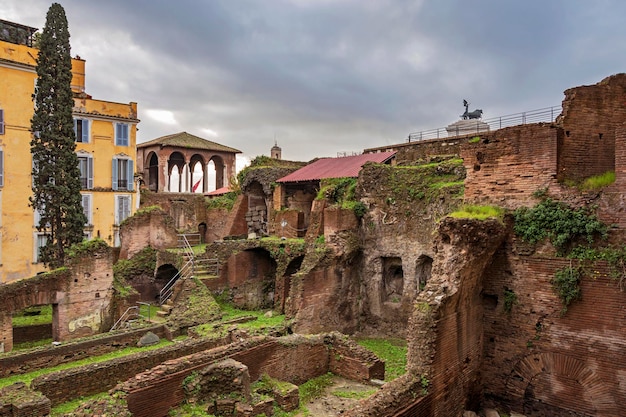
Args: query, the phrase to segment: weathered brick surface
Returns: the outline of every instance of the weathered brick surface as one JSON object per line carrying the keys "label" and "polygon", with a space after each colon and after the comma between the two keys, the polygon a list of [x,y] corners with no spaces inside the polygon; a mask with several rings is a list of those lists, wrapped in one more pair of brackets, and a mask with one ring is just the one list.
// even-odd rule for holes
{"label": "weathered brick surface", "polygon": [[82,396],[87,396],[102,392],[114,387],[118,382],[130,378],[146,369],[170,360],[225,344],[227,340],[217,339],[207,339],[203,340],[193,340],[168,346],[157,350],[138,353],[104,362],[52,373],[35,378],[31,384],[32,389],[39,391],[52,401],[53,406]]}
{"label": "weathered brick surface", "polygon": [[[570,305],[565,314],[561,317],[561,304],[550,284],[556,270],[568,267],[572,261],[566,259],[529,256],[514,257],[508,252],[499,254],[486,275],[485,292],[491,296],[485,311],[485,354],[484,379],[490,382],[485,387],[485,395],[495,401],[508,404],[517,412],[548,411],[554,415],[566,415],[570,410],[586,415],[621,416],[626,414],[626,394],[622,387],[623,371],[626,367],[626,348],[623,342],[623,329],[626,324],[626,313],[623,307],[624,293],[619,290],[617,281],[610,278],[610,270],[605,263],[596,264],[581,282],[582,299]],[[504,313],[502,303],[504,287],[514,291],[518,298],[510,314]]]}
{"label": "weathered brick surface", "polygon": [[13,327],[13,343],[19,343],[36,341],[44,339],[48,339],[52,337],[52,323],[43,324],[27,326]]}
{"label": "weathered brick surface", "polygon": [[[129,380],[116,388],[128,393],[128,408],[136,417],[147,416],[153,417],[166,416],[169,409],[176,406],[184,399],[183,382],[191,373],[223,359],[231,358],[247,366],[251,382],[256,380],[264,373],[273,378],[299,384],[330,371],[329,347],[326,343],[333,340],[332,336],[305,337],[294,335],[278,339],[269,337],[259,337],[194,354],[164,363]],[[363,363],[357,360],[354,365],[362,369]],[[345,356],[349,359],[357,359],[351,356]],[[348,373],[353,372],[344,368]],[[347,349],[344,353],[348,355]]]}
{"label": "weathered brick surface", "polygon": [[540,189],[556,188],[557,164],[557,129],[549,124],[531,124],[501,129],[486,135],[481,135],[482,141],[475,143],[466,143],[461,146],[461,153],[467,173],[465,184],[464,200],[469,203],[478,204],[495,204],[509,208],[516,208],[522,205],[533,205],[532,193]]}
{"label": "weathered brick surface", "polygon": [[160,325],[144,329],[109,335],[85,341],[76,342],[40,349],[36,351],[25,353],[16,352],[5,356],[0,357],[0,377],[31,372],[36,370],[90,357],[105,354],[126,347],[135,345],[140,337],[149,330],[163,338],[167,336],[164,326]]}
{"label": "weathered brick surface", "polygon": [[169,214],[162,210],[157,209],[144,213],[137,214],[125,221],[120,228],[121,247],[120,254],[120,259],[129,259],[148,246],[156,249],[165,249],[177,246],[177,232],[173,220]]}
{"label": "weathered brick surface", "polygon": [[563,112],[558,122],[562,126],[563,134],[560,138],[559,167],[558,175],[560,179],[583,179],[587,177],[604,173],[615,168],[615,148],[616,128],[622,125],[626,117],[626,107],[624,103],[626,96],[626,74],[619,74],[608,77],[594,85],[574,87],[565,91],[565,98],[563,102]]}

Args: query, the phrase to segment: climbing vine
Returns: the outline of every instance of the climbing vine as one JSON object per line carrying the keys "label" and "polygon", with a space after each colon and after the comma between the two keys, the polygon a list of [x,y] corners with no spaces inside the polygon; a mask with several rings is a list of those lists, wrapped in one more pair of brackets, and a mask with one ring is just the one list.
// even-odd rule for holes
{"label": "climbing vine", "polygon": [[580,266],[571,266],[556,271],[554,278],[550,281],[561,301],[562,305],[561,315],[565,314],[569,306],[572,302],[581,298],[580,281],[582,277],[582,270]]}

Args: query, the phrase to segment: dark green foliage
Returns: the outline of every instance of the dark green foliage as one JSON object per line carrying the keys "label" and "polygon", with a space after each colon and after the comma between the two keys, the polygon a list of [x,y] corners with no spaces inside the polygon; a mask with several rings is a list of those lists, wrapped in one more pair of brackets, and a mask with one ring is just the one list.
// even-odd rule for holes
{"label": "dark green foliage", "polygon": [[80,192],[81,186],[78,159],[75,153],[75,139],[72,114],[73,102],[71,87],[72,76],[69,35],[65,13],[61,5],[54,3],[49,9],[40,42],[40,49],[37,60],[37,85],[34,97],[36,110],[31,121],[32,139],[30,144],[33,161],[33,194],[30,198],[30,205],[41,213],[41,221],[37,228],[47,236],[47,241],[40,254],[40,259],[45,265],[55,268],[64,265],[65,255],[64,249],[83,240],[83,227],[87,220],[82,209]]}
{"label": "dark green foliage", "polygon": [[562,316],[566,312],[568,307],[572,302],[581,298],[580,281],[582,275],[582,271],[580,267],[569,266],[556,272],[554,277],[551,282],[555,291],[561,300],[563,307],[561,311]]}
{"label": "dark green foliage", "polygon": [[509,289],[505,289],[504,292],[504,311],[508,314],[511,312],[513,305],[517,304],[518,300],[517,296],[514,291]]}
{"label": "dark green foliage", "polygon": [[581,239],[585,239],[589,243],[593,243],[597,236],[606,237],[607,227],[596,216],[581,208],[573,209],[561,202],[546,198],[532,208],[525,207],[515,210],[514,215],[515,221],[514,230],[516,234],[529,243],[536,243],[548,237],[561,256],[568,251],[574,243]]}

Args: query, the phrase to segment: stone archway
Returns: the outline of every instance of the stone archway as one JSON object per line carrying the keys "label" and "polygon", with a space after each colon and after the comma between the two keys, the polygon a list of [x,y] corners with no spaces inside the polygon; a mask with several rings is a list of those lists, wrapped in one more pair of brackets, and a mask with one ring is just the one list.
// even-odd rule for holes
{"label": "stone archway", "polygon": [[420,291],[425,287],[428,280],[430,279],[431,275],[433,260],[432,258],[426,255],[420,255],[416,262],[416,266],[415,275],[418,291]]}
{"label": "stone archway", "polygon": [[546,352],[526,356],[515,365],[506,383],[506,391],[513,399],[519,410],[529,415],[560,415],[559,412],[575,410],[585,416],[601,415],[606,416],[615,416],[619,414],[614,398],[606,391],[604,383],[596,372],[585,362],[568,355],[554,352]]}
{"label": "stone archway", "polygon": [[[180,152],[174,152],[169,156],[167,168],[168,176],[168,191],[172,191],[174,188],[178,192],[182,192],[183,189],[186,188],[186,184],[183,182],[185,177],[184,173],[185,163],[185,158]],[[172,184],[172,173],[175,168],[177,169],[178,177],[174,176],[177,180],[177,184]]]}
{"label": "stone archway", "polygon": [[147,184],[149,190],[156,193],[159,189],[159,168],[158,157],[155,152],[150,152],[148,156],[146,161],[147,169],[145,183]]}

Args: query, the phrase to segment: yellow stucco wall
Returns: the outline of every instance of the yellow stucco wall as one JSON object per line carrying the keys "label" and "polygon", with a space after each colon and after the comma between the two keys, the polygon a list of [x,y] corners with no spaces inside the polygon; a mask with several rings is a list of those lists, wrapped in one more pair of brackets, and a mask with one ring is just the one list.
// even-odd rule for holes
{"label": "yellow stucco wall", "polygon": [[[5,133],[0,135],[0,146],[4,155],[4,184],[0,189],[0,280],[6,282],[32,276],[44,270],[43,265],[34,262],[36,239],[35,217],[32,209],[28,204],[28,198],[32,194],[31,185],[30,122],[34,109],[32,98],[36,76],[35,70],[37,50],[26,46],[0,41],[0,108],[4,111]],[[115,196],[129,196],[131,214],[135,212],[136,193],[129,191],[112,191],[112,160],[116,155],[136,161],[136,146],[137,105],[95,100],[84,94],[79,94],[75,100],[74,117],[90,120],[90,137],[88,143],[77,143],[76,151],[81,155],[92,155],[94,167],[93,189],[81,191],[92,196],[92,224],[85,230],[93,237],[100,236],[113,246],[115,233]],[[72,87],[77,94],[85,91],[85,60],[72,59],[73,74]],[[129,146],[115,146],[114,124],[118,122],[129,123]]]}

